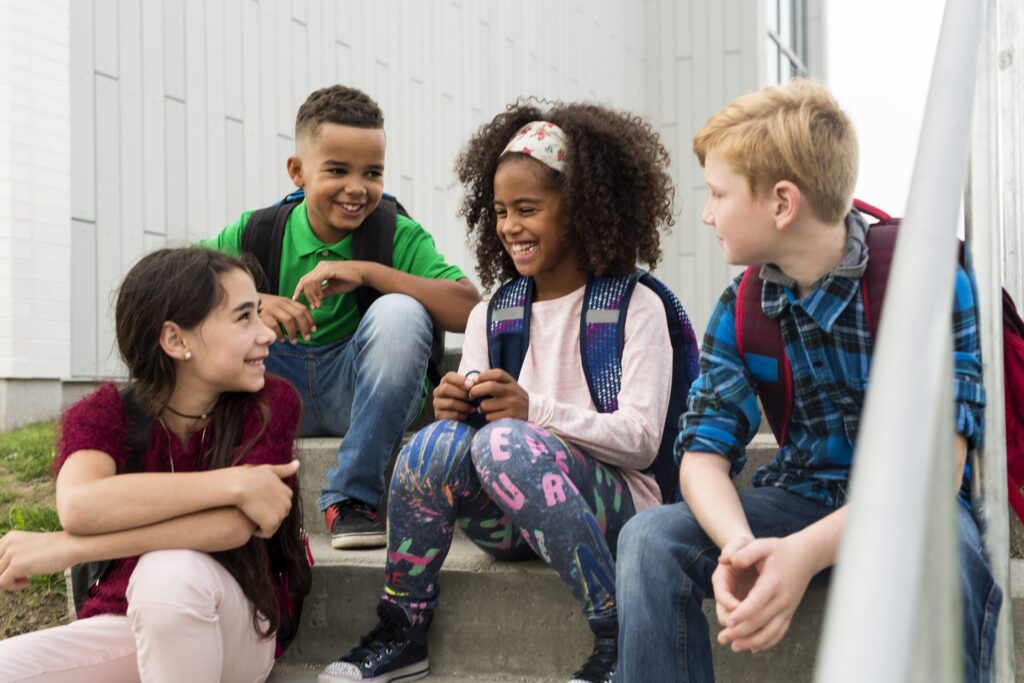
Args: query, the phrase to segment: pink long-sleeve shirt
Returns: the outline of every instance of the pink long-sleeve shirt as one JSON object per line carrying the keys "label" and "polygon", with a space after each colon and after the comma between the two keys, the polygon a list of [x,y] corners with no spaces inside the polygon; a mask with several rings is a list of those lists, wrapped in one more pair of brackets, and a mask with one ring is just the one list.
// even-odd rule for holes
{"label": "pink long-sleeve shirt", "polygon": [[[582,448],[598,460],[616,467],[627,483],[637,511],[660,504],[660,492],[654,477],[641,471],[652,464],[659,448],[668,404],[671,380],[672,352],[664,308],[656,294],[639,284],[631,297],[627,313],[622,364],[622,387],[618,396],[618,410],[613,413],[599,413],[591,397],[583,370],[579,342],[580,321],[585,287],[554,300],[533,302],[530,324],[530,342],[518,381],[529,394],[529,420]],[[486,321],[488,302],[483,301],[472,310],[467,325],[459,373],[463,375],[472,370],[482,371],[490,368],[487,348]]]}

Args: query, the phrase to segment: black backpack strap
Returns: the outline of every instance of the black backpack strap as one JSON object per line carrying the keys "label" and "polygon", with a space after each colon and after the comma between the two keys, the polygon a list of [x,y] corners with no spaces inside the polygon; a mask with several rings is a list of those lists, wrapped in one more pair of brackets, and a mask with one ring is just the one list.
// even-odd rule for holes
{"label": "black backpack strap", "polygon": [[[126,471],[130,473],[141,472],[143,456],[149,444],[151,420],[136,397],[133,386],[129,385],[119,390],[124,416],[124,437],[127,450]],[[106,573],[118,560],[100,560],[75,565],[70,568],[70,579],[72,595],[76,612],[82,608],[92,587],[101,580]]]}
{"label": "black backpack strap", "polygon": [[254,273],[258,291],[268,294],[278,295],[282,246],[287,222],[290,212],[303,200],[304,195],[300,193],[293,193],[277,204],[253,212],[243,229],[241,243],[242,252],[250,254],[257,260],[261,270]]}
{"label": "black backpack strap", "polygon": [[518,379],[529,344],[530,326],[530,314],[534,290],[533,278],[520,277],[500,287],[489,303],[487,317],[487,334],[489,359],[491,368],[501,368],[514,378]]}
{"label": "black backpack strap", "polygon": [[[374,262],[390,267],[393,265],[393,253],[397,216],[411,218],[403,205],[393,195],[384,194],[376,209],[353,234],[353,259]],[[431,351],[428,362],[427,373],[428,380],[435,386],[439,385],[445,349],[445,335],[444,330],[433,324]],[[364,315],[372,304],[381,294],[373,288],[363,286],[358,288],[353,292],[360,315]]]}
{"label": "black backpack strap", "polygon": [[[388,195],[383,195],[376,209],[370,214],[353,234],[353,259],[378,263],[390,267],[393,263],[392,259],[395,231],[399,205],[395,197]],[[360,314],[364,316],[370,305],[382,295],[372,288],[363,286],[356,289],[354,295]],[[403,207],[402,214],[408,216]]]}

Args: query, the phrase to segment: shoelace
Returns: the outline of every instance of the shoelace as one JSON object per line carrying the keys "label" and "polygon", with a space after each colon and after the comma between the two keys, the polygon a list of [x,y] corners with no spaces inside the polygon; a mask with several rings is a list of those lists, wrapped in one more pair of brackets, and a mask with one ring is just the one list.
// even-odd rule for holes
{"label": "shoelace", "polygon": [[595,640],[594,650],[579,670],[573,674],[573,679],[604,681],[612,680],[611,676],[614,672],[617,659],[617,643],[612,639],[605,639],[601,638]]}
{"label": "shoelace", "polygon": [[352,651],[346,659],[361,663],[382,659],[382,653],[388,653],[395,644],[403,640],[402,627],[388,620],[382,620],[371,632],[363,636],[360,640],[360,645]]}

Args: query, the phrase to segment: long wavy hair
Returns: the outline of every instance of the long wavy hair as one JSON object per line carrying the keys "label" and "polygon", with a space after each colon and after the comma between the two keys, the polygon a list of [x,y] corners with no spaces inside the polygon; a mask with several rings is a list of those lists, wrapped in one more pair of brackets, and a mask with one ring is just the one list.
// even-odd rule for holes
{"label": "long wavy hair", "polygon": [[[145,417],[144,426],[148,430],[173,392],[177,376],[173,361],[160,347],[160,334],[165,321],[173,321],[185,330],[196,329],[227,296],[220,279],[234,269],[253,274],[242,261],[206,248],[159,249],[140,260],[125,277],[118,292],[115,317],[118,348],[130,374],[126,392]],[[296,477],[292,484],[295,491],[291,510],[271,539],[252,537],[242,547],[210,554],[234,577],[253,606],[253,626],[261,636],[270,637],[281,623],[278,594],[272,575],[286,574],[292,598],[307,595],[313,581],[302,538],[302,513]],[[208,423],[212,436],[202,455],[205,469],[227,468],[239,463],[264,434],[273,416],[261,393],[229,392],[221,393]],[[261,427],[253,437],[241,443],[245,418],[253,410],[261,417]],[[138,469],[142,463],[129,461],[129,470]],[[266,628],[261,628],[260,615],[267,619]],[[139,459],[142,453],[133,453],[131,458]]]}

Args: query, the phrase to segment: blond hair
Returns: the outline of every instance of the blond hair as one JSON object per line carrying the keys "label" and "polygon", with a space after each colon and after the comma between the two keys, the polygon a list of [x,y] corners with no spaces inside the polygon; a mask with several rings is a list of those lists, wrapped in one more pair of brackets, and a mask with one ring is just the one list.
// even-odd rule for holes
{"label": "blond hair", "polygon": [[710,118],[693,139],[693,149],[703,167],[709,152],[719,156],[748,181],[752,194],[767,190],[783,179],[795,183],[818,219],[830,223],[841,221],[850,208],[858,169],[858,146],[853,125],[825,87],[804,79],[795,79],[783,87],[770,86],[735,99]]}

